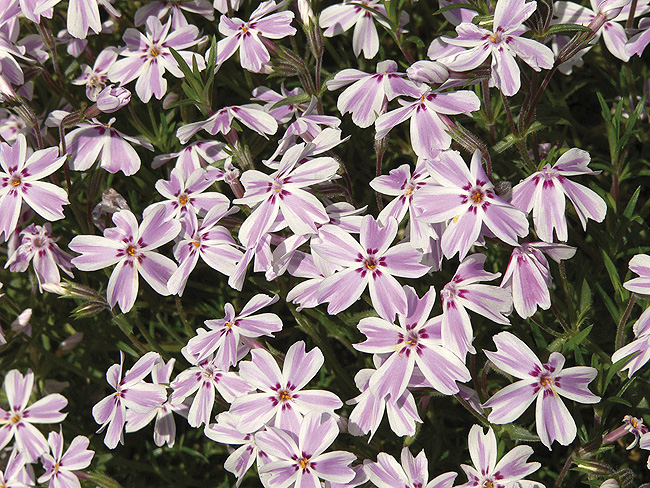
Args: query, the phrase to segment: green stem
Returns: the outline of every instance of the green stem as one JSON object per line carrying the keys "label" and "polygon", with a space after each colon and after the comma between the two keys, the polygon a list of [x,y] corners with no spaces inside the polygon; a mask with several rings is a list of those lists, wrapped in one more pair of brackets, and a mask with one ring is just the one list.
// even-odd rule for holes
{"label": "green stem", "polygon": [[636,294],[632,293],[631,297],[625,310],[621,318],[617,327],[616,337],[615,344],[615,350],[619,349],[623,346],[624,338],[624,329],[627,321],[630,315],[634,305],[636,301]]}

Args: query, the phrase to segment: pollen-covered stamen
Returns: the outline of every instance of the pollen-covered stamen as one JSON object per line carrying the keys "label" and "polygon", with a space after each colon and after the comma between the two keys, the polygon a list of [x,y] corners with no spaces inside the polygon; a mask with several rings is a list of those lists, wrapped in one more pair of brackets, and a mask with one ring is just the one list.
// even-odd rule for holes
{"label": "pollen-covered stamen", "polygon": [[15,413],[9,418],[10,422],[14,424],[18,423],[21,419],[21,415],[19,413]]}
{"label": "pollen-covered stamen", "polygon": [[133,245],[129,246],[128,246],[126,250],[126,254],[132,257],[134,257],[138,256],[138,253],[136,249]]}
{"label": "pollen-covered stamen", "polygon": [[201,242],[197,240],[195,241],[193,241],[192,244],[193,244],[195,248],[199,248],[201,244]]}
{"label": "pollen-covered stamen", "polygon": [[12,175],[9,181],[10,185],[15,187],[21,185],[22,181],[19,175],[13,174],[15,175]]}
{"label": "pollen-covered stamen", "polygon": [[281,401],[285,402],[291,399],[292,397],[290,393],[286,390],[282,390],[278,392],[278,397]]}
{"label": "pollen-covered stamen", "polygon": [[552,377],[544,376],[540,378],[540,385],[545,388],[547,389],[551,389],[554,387],[555,383],[554,379]]}
{"label": "pollen-covered stamen", "polygon": [[477,189],[471,193],[471,199],[476,205],[484,201],[485,195],[481,190]]}
{"label": "pollen-covered stamen", "polygon": [[187,196],[185,194],[181,194],[178,198],[178,201],[181,206],[185,206],[187,204],[189,200]]}
{"label": "pollen-covered stamen", "polygon": [[494,484],[492,480],[486,480],[482,483],[481,487],[484,488],[493,488],[494,486]]}
{"label": "pollen-covered stamen", "polygon": [[377,265],[377,261],[373,258],[367,258],[364,263],[365,267],[370,270],[373,270]]}
{"label": "pollen-covered stamen", "polygon": [[149,51],[149,53],[152,57],[156,57],[160,55],[161,53],[161,49],[157,46],[152,46]]}
{"label": "pollen-covered stamen", "polygon": [[306,470],[310,465],[310,463],[308,458],[301,458],[297,460],[299,464],[301,469]]}

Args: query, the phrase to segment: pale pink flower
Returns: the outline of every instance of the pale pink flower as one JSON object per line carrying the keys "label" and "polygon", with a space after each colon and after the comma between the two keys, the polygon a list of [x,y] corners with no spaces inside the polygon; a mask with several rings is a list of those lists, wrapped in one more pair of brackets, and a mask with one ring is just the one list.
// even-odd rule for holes
{"label": "pale pink flower", "polygon": [[24,202],[46,220],[52,221],[64,219],[63,206],[69,204],[65,190],[51,183],[37,181],[50,175],[60,168],[65,163],[65,157],[58,157],[58,148],[52,147],[34,152],[28,157],[27,143],[24,135],[20,133],[12,146],[4,142],[0,143],[0,209],[0,234],[4,233],[4,241],[8,240],[15,229],[21,212],[21,207]]}
{"label": "pale pink flower", "polygon": [[108,47],[99,53],[92,68],[87,65],[82,65],[82,75],[70,82],[76,85],[86,85],[86,94],[89,100],[96,101],[99,94],[106,86],[108,78],[108,71],[118,58],[118,53],[115,47]]}
{"label": "pale pink flower", "polygon": [[377,457],[377,462],[368,462],[364,467],[372,483],[379,488],[451,488],[458,473],[452,472],[444,473],[429,482],[428,461],[424,449],[414,458],[408,447],[403,447],[401,454],[401,466],[394,457],[383,452],[379,453]]}
{"label": "pale pink flower", "polygon": [[282,12],[272,13],[280,6],[273,0],[267,0],[259,5],[253,12],[248,22],[244,22],[238,18],[230,18],[225,15],[221,16],[219,24],[219,32],[226,37],[217,43],[217,55],[216,60],[218,67],[229,58],[239,49],[241,66],[248,71],[261,72],[266,64],[270,61],[270,55],[262,39],[280,39],[284,37],[294,35],[297,30],[289,25],[294,17],[293,12],[287,10]]}
{"label": "pale pink flower", "polygon": [[536,400],[536,429],[542,443],[551,450],[552,443],[556,440],[562,445],[567,445],[573,441],[577,433],[576,424],[569,411],[560,398],[561,396],[580,403],[591,404],[598,403],[600,398],[589,391],[588,385],[596,376],[598,372],[594,367],[578,366],[564,369],[565,356],[557,352],[552,352],[547,363],[543,364],[524,342],[509,332],[501,332],[493,337],[498,351],[484,351],[490,361],[502,371],[520,380],[502,389],[490,398],[483,406],[492,409],[487,419],[492,423],[499,424],[511,423],[522,415],[532,402]]}
{"label": "pale pink flower", "polygon": [[78,472],[83,469],[89,466],[94,455],[94,451],[88,450],[89,440],[87,437],[79,435],[74,438],[65,452],[63,451],[64,445],[63,435],[52,430],[48,437],[48,444],[52,454],[48,451],[42,455],[42,460],[45,473],[38,478],[38,483],[44,483],[49,481],[49,488],[79,488],[80,484],[78,480]]}

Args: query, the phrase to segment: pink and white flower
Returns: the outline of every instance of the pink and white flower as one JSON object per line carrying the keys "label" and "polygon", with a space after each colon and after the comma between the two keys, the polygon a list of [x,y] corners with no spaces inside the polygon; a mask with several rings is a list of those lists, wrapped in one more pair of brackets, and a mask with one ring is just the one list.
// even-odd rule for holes
{"label": "pink and white flower", "polygon": [[276,427],[267,427],[267,431],[255,434],[255,441],[261,451],[271,458],[271,462],[258,467],[259,472],[271,487],[295,488],[300,487],[320,487],[322,479],[331,483],[347,483],[355,477],[355,472],[348,466],[357,458],[354,454],[343,451],[324,452],[337,437],[339,430],[335,419],[326,414],[311,412],[302,421],[298,430],[292,433]]}
{"label": "pink and white flower", "polygon": [[537,462],[527,463],[528,458],[533,454],[533,449],[529,446],[519,445],[508,452],[497,462],[498,451],[496,437],[493,430],[490,426],[486,435],[481,426],[475,424],[470,431],[468,440],[470,455],[474,466],[461,465],[468,478],[468,482],[457,488],[481,488],[485,487],[502,488],[543,486],[537,483],[522,479],[538,470],[542,465]]}
{"label": "pink and white flower", "polygon": [[66,191],[51,183],[43,182],[38,180],[50,175],[60,168],[65,163],[65,157],[58,157],[58,148],[52,147],[36,151],[28,157],[28,148],[24,134],[19,134],[12,146],[4,142],[0,142],[0,209],[0,234],[4,233],[4,241],[8,240],[16,228],[21,212],[21,207],[24,202],[47,221],[56,221],[64,218],[63,206],[69,204]]}
{"label": "pink and white flower", "polygon": [[99,94],[106,86],[108,78],[108,71],[118,58],[118,51],[113,47],[108,47],[99,53],[92,68],[87,65],[82,65],[82,75],[70,82],[76,85],[86,85],[86,94],[89,100],[95,102]]}
{"label": "pink and white flower", "polygon": [[205,64],[203,58],[197,54],[186,50],[200,41],[197,37],[199,33],[197,26],[190,25],[171,31],[171,20],[163,26],[158,18],[151,16],[146,20],[146,36],[132,28],[127,29],[123,38],[127,45],[120,53],[124,58],[117,61],[110,68],[108,75],[111,81],[124,85],[137,78],[136,87],[136,92],[141,100],[146,104],[153,94],[157,99],[161,99],[167,91],[167,82],[163,75],[167,71],[177,78],[182,78],[183,74],[169,48],[175,49],[188,65],[192,67],[194,60],[200,69],[205,69]]}
{"label": "pink and white flower", "polygon": [[335,410],[342,406],[342,402],[335,394],[325,390],[303,390],[307,383],[319,372],[325,360],[320,349],[316,348],[306,353],[304,341],[298,341],[288,349],[281,372],[276,362],[269,352],[259,348],[251,350],[252,360],[240,363],[240,376],[256,388],[263,391],[239,397],[232,403],[230,412],[240,416],[238,427],[242,432],[254,432],[266,425],[274,426],[297,434],[300,430],[303,418],[311,412],[333,414]]}
{"label": "pink and white flower", "polygon": [[359,243],[351,235],[335,225],[325,225],[319,229],[319,240],[312,243],[313,250],[323,259],[343,269],[325,278],[319,288],[319,301],[329,302],[328,313],[335,314],[346,309],[360,297],[368,286],[373,306],[381,317],[392,322],[396,313],[406,316],[408,310],[406,293],[395,277],[417,278],[422,276],[429,270],[428,266],[420,264],[422,254],[408,243],[403,243],[390,247],[397,235],[398,225],[395,219],[391,217],[383,227],[371,216],[367,215],[362,219]]}
{"label": "pink and white flower", "polygon": [[461,261],[465,258],[470,248],[487,229],[499,239],[513,246],[518,246],[518,237],[525,237],[529,232],[527,219],[524,213],[503,200],[496,193],[494,186],[487,176],[481,164],[481,153],[477,150],[473,155],[469,169],[458,151],[443,151],[437,160],[427,162],[428,171],[436,184],[426,186],[419,191],[416,205],[420,206],[417,218],[424,222],[447,222],[447,227],[441,239],[442,250],[447,258],[452,258],[457,252]]}
{"label": "pink and white flower", "polygon": [[262,40],[269,39],[278,39],[294,35],[297,30],[290,25],[294,17],[293,12],[287,10],[282,12],[272,13],[280,6],[273,0],[267,0],[259,5],[253,12],[247,23],[238,18],[231,18],[222,14],[219,24],[219,32],[226,37],[217,43],[217,53],[216,62],[219,67],[239,49],[241,66],[248,71],[257,72],[263,71],[264,67],[270,60],[270,55],[267,48]]}
{"label": "pink and white flower", "polygon": [[546,164],[542,170],[531,175],[513,188],[512,199],[512,204],[526,212],[533,211],[533,219],[538,237],[544,241],[549,243],[553,242],[553,230],[559,241],[567,242],[568,237],[567,224],[565,212],[565,195],[572,202],[584,230],[589,219],[599,222],[604,220],[607,209],[606,203],[596,192],[584,186],[571,181],[566,177],[585,174],[593,175],[600,174],[600,170],[595,172],[587,167],[590,161],[590,155],[585,151],[573,147],[563,154],[553,166]]}
{"label": "pink and white flower", "polygon": [[543,69],[549,69],[553,66],[554,55],[551,49],[536,41],[522,36],[527,29],[523,24],[536,10],[537,2],[521,0],[499,0],[496,4],[492,31],[468,22],[456,26],[457,38],[444,37],[442,40],[449,45],[470,48],[437,60],[453,71],[469,71],[479,66],[491,55],[491,74],[489,82],[490,86],[496,86],[505,96],[514,96],[521,87],[520,71],[515,58],[518,57],[536,71]]}
{"label": "pink and white flower", "polygon": [[496,424],[504,424],[512,422],[521,416],[534,400],[536,400],[536,429],[542,443],[550,449],[552,444],[556,440],[562,445],[567,445],[573,441],[577,433],[575,421],[560,397],[586,404],[598,403],[600,398],[589,391],[588,385],[596,376],[598,372],[594,367],[578,366],[564,369],[565,356],[557,352],[551,353],[548,362],[543,364],[524,342],[509,332],[500,332],[493,339],[498,349],[494,352],[484,351],[490,361],[502,371],[521,380],[504,388],[491,397],[483,406],[492,409],[488,417],[489,421]]}
{"label": "pink and white flower", "polygon": [[141,274],[157,293],[166,296],[170,294],[166,284],[177,267],[174,261],[154,251],[160,246],[175,238],[181,230],[181,223],[166,219],[166,210],[161,207],[147,214],[139,227],[134,214],[127,210],[118,211],[111,217],[116,226],[105,229],[104,236],[76,236],[69,244],[69,249],[82,254],[71,261],[81,271],[93,271],[117,264],[108,282],[107,298],[111,307],[118,303],[123,313],[128,312],[134,305],[137,295],[139,284],[138,274]]}
{"label": "pink and white flower", "polygon": [[112,365],[107,371],[106,378],[110,386],[115,389],[115,393],[109,395],[96,404],[92,410],[93,417],[101,426],[98,433],[106,429],[105,445],[111,449],[115,448],[119,442],[123,444],[123,430],[127,416],[127,408],[143,413],[147,413],[163,404],[167,398],[165,385],[148,383],[143,380],[152,370],[155,365],[160,359],[160,355],[155,352],[150,352],[141,357],[122,377],[124,355],[120,350],[120,363]]}
{"label": "pink and white flower", "polygon": [[46,283],[57,283],[61,282],[59,268],[63,270],[68,276],[73,277],[72,270],[71,256],[60,249],[56,244],[59,239],[52,236],[50,223],[45,223],[42,227],[32,224],[20,233],[22,237],[21,244],[9,258],[4,266],[14,272],[24,272],[27,268],[31,260],[39,283],[39,289],[42,293],[42,285]]}
{"label": "pink and white flower", "polygon": [[28,406],[34,383],[34,375],[30,368],[24,377],[18,370],[12,370],[7,373],[4,380],[4,388],[9,406],[9,411],[0,408],[0,448],[4,448],[12,438],[15,438],[16,447],[26,462],[34,463],[47,449],[47,443],[45,437],[33,424],[50,424],[62,422],[68,414],[59,412],[68,405],[67,399],[60,394],[56,393],[50,394]]}
{"label": "pink and white flower", "polygon": [[413,288],[405,286],[404,290],[407,298],[408,309],[406,314],[397,313],[399,325],[380,318],[370,317],[362,319],[358,325],[359,330],[368,338],[362,343],[354,345],[355,349],[368,353],[385,355],[386,359],[369,381],[369,389],[380,399],[388,395],[393,399],[400,398],[410,382],[416,366],[433,388],[445,395],[455,394],[459,391],[456,382],[468,382],[471,378],[469,371],[462,360],[451,351],[443,346],[432,329],[435,321],[429,317],[435,301],[435,291],[432,286],[420,300]]}
{"label": "pink and white flower", "polygon": [[377,457],[377,462],[368,462],[364,467],[372,483],[379,488],[393,488],[397,487],[404,488],[451,488],[458,473],[452,472],[444,473],[429,482],[428,467],[428,462],[424,449],[415,458],[407,447],[403,447],[401,454],[401,466],[394,457],[383,452],[379,453]]}
{"label": "pink and white flower", "polygon": [[94,455],[94,451],[88,449],[89,441],[87,437],[79,435],[75,437],[65,452],[63,451],[64,445],[63,435],[52,430],[48,437],[48,444],[52,454],[48,451],[42,455],[42,460],[45,473],[38,478],[38,483],[44,483],[49,481],[49,488],[76,488],[80,487],[77,472],[89,466]]}

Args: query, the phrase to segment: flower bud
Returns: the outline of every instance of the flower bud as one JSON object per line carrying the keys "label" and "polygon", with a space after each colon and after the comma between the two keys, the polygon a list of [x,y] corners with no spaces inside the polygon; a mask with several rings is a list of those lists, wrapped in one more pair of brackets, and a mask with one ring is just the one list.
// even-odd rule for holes
{"label": "flower bud", "polygon": [[422,83],[429,83],[440,84],[446,81],[449,77],[449,73],[446,67],[440,63],[434,61],[422,60],[416,62],[408,68],[406,72],[408,77],[412,81]]}
{"label": "flower bud", "polygon": [[112,113],[127,105],[130,101],[131,95],[130,91],[120,86],[116,87],[109,85],[101,91],[97,98],[96,104],[98,109],[105,113]]}
{"label": "flower bud", "polygon": [[607,21],[612,20],[620,14],[624,7],[630,3],[630,0],[602,0],[598,5],[597,9],[598,13],[604,15]]}

